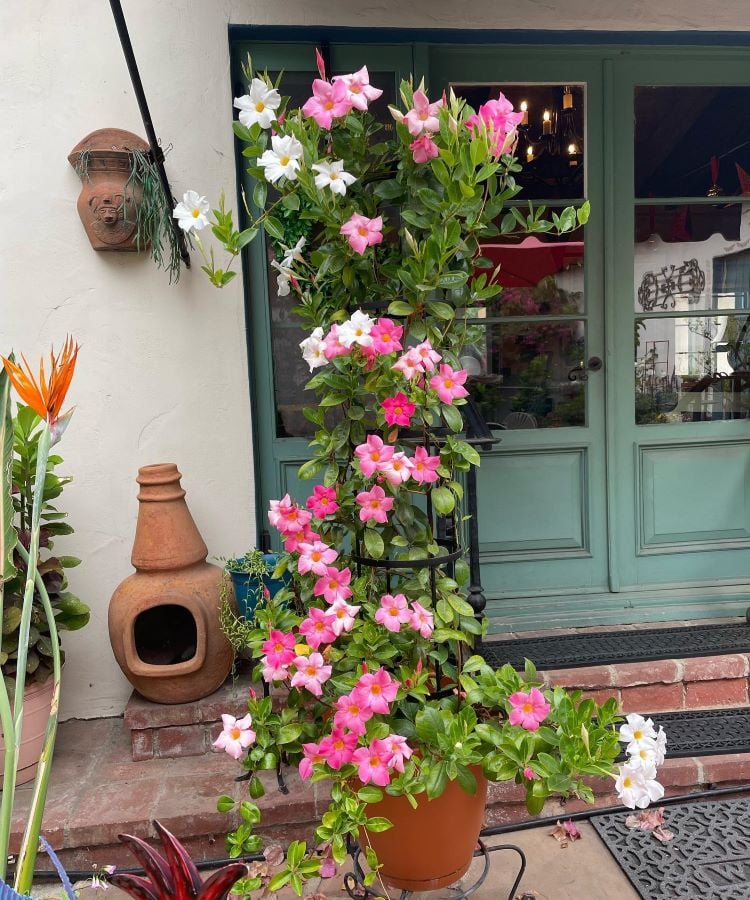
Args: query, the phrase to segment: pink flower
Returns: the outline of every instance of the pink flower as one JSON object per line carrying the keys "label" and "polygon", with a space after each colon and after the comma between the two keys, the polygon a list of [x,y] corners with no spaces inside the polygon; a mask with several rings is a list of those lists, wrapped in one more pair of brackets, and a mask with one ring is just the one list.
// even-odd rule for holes
{"label": "pink flower", "polygon": [[416,90],[413,95],[414,107],[404,115],[404,120],[410,133],[416,137],[424,131],[431,132],[437,132],[440,128],[437,112],[444,105],[442,100],[430,104],[427,96],[420,90]]}
{"label": "pink flower", "polygon": [[325,357],[329,360],[335,357],[349,354],[352,349],[341,342],[339,334],[339,325],[333,324],[328,333],[323,340],[325,347],[323,352]]}
{"label": "pink flower", "polygon": [[336,638],[336,632],[332,629],[333,617],[327,612],[311,606],[308,611],[308,617],[300,623],[299,633],[304,636],[307,644],[316,651],[322,643],[331,644]]}
{"label": "pink flower", "polygon": [[306,507],[312,512],[315,517],[322,519],[329,515],[334,514],[338,509],[336,489],[332,487],[325,487],[321,485],[316,485],[313,490],[313,495],[309,496],[306,501]]}
{"label": "pink flower", "polygon": [[532,768],[528,766],[523,769],[523,777],[527,780],[533,780],[537,778],[537,777]]}
{"label": "pink flower", "polygon": [[386,670],[381,667],[373,673],[366,673],[362,675],[351,693],[352,699],[364,706],[368,706],[375,713],[382,713],[387,714],[389,710],[388,704],[394,700],[398,691],[399,683],[392,678]]}
{"label": "pink flower", "polygon": [[309,779],[313,773],[313,766],[322,764],[326,761],[320,752],[319,744],[310,742],[302,744],[304,757],[300,762],[298,767],[300,776],[303,780]]}
{"label": "pink flower", "polygon": [[326,612],[333,617],[331,627],[337,637],[344,633],[352,630],[357,612],[360,610],[360,606],[356,606],[348,605],[345,600],[340,599],[336,601],[330,606]]}
{"label": "pink flower", "polygon": [[313,118],[320,127],[327,129],[331,128],[333,118],[337,118],[347,115],[352,107],[346,84],[342,81],[337,81],[333,84],[320,79],[315,79],[312,86],[313,94],[305,103],[302,108],[303,115]]}
{"label": "pink flower", "polygon": [[233,716],[226,714],[222,714],[223,729],[212,745],[215,749],[222,749],[235,760],[240,758],[246,749],[256,741],[256,732],[251,728],[252,718],[249,713],[239,720]]}
{"label": "pink flower", "polygon": [[399,392],[395,396],[386,398],[382,401],[381,405],[384,411],[384,417],[387,424],[392,425],[409,426],[411,422],[411,418],[416,410],[416,406],[408,400],[405,394]]}
{"label": "pink flower", "polygon": [[278,529],[282,534],[289,535],[304,531],[313,514],[306,510],[302,510],[297,504],[293,502],[288,493],[279,501],[270,500],[268,517],[270,524]]}
{"label": "pink flower", "polygon": [[295,657],[294,647],[296,642],[294,634],[288,634],[276,629],[270,631],[268,640],[263,643],[261,647],[262,652],[265,656],[265,660],[268,665],[272,667],[285,666],[291,664]]}
{"label": "pink flower", "polygon": [[261,662],[263,665],[261,676],[263,680],[268,683],[286,681],[289,677],[288,665],[274,665],[269,663],[266,657],[262,657]]}
{"label": "pink flower", "polygon": [[433,349],[429,340],[426,340],[415,346],[414,351],[421,361],[423,373],[434,371],[436,364],[440,362],[442,357],[438,352]]}
{"label": "pink flower", "polygon": [[438,480],[439,476],[436,470],[440,465],[440,457],[428,455],[426,448],[422,446],[418,446],[411,461],[411,477],[416,481],[420,483],[432,483]]}
{"label": "pink flower", "polygon": [[385,317],[377,320],[370,333],[373,342],[372,347],[376,353],[384,355],[402,350],[400,339],[403,333],[403,326],[397,325],[390,319]]}
{"label": "pink flower", "polygon": [[439,156],[439,151],[438,147],[427,132],[423,132],[416,140],[409,145],[409,149],[413,151],[413,158],[414,162],[420,164],[428,162],[431,159]]}
{"label": "pink flower", "polygon": [[320,539],[320,535],[312,530],[307,524],[302,532],[297,532],[287,535],[284,544],[284,549],[290,553],[299,551],[299,548],[302,543],[312,543]]}
{"label": "pink flower", "polygon": [[300,574],[306,574],[312,572],[317,575],[325,575],[328,565],[334,562],[338,556],[338,552],[321,541],[315,541],[311,543],[303,542],[299,544],[300,556],[298,560],[298,570]]}
{"label": "pink flower", "polygon": [[412,611],[409,623],[412,629],[419,632],[423,638],[430,638],[434,629],[434,621],[432,613],[416,601],[412,601]]}
{"label": "pink flower", "polygon": [[351,573],[348,567],[340,571],[334,567],[328,567],[326,574],[320,577],[316,583],[314,589],[314,595],[319,597],[322,596],[328,604],[332,604],[339,600],[345,600],[352,595],[352,591],[348,586],[351,579]]}
{"label": "pink flower", "polygon": [[382,95],[383,91],[370,85],[369,80],[368,68],[364,65],[361,69],[354,73],[346,75],[334,76],[332,81],[336,82],[340,80],[344,82],[348,92],[347,96],[352,106],[357,109],[363,111],[368,108],[368,103],[377,99]]}
{"label": "pink flower", "polygon": [[355,212],[346,223],[341,226],[340,233],[348,238],[348,242],[354,251],[363,255],[368,246],[379,244],[382,240],[382,216],[368,218]]}
{"label": "pink flower", "polygon": [[322,684],[330,678],[332,670],[332,666],[324,664],[323,656],[319,653],[315,652],[307,656],[297,656],[293,662],[297,670],[292,678],[291,685],[295,687],[304,687],[312,694],[319,697],[322,693]]}
{"label": "pink flower", "polygon": [[385,524],[387,521],[387,512],[391,510],[394,502],[393,498],[386,496],[384,491],[381,487],[376,485],[369,491],[365,491],[361,492],[356,495],[356,501],[361,507],[359,515],[361,521],[366,522],[372,520],[380,524]]}
{"label": "pink flower", "polygon": [[366,441],[355,448],[355,455],[358,459],[361,472],[366,477],[371,477],[376,471],[382,471],[384,466],[392,457],[394,453],[394,447],[385,444],[381,438],[376,435],[369,435]]}
{"label": "pink flower", "polygon": [[382,625],[388,630],[395,633],[399,632],[402,624],[408,623],[411,619],[411,615],[406,598],[403,594],[399,593],[394,596],[386,594],[381,597],[379,609],[376,612],[374,618],[376,622]]}
{"label": "pink flower", "polygon": [[345,764],[351,761],[353,752],[358,740],[358,735],[352,732],[346,733],[341,728],[335,728],[330,736],[324,737],[319,744],[319,751],[324,757],[331,769],[338,770]]}
{"label": "pink flower", "polygon": [[467,372],[464,370],[458,370],[454,371],[450,365],[442,364],[439,369],[439,374],[433,376],[430,380],[430,385],[436,392],[440,400],[446,404],[452,404],[454,399],[460,398],[468,396],[468,392],[463,386],[467,377]]}
{"label": "pink flower", "polygon": [[501,92],[497,100],[491,100],[481,106],[478,112],[467,119],[465,124],[473,132],[477,129],[486,128],[490,143],[490,149],[493,156],[498,156],[507,150],[512,144],[517,125],[523,121],[523,112],[515,112],[512,104]]}
{"label": "pink flower", "polygon": [[382,739],[377,739],[373,742],[377,747],[380,757],[384,758],[387,766],[403,773],[404,769],[404,761],[410,758],[413,752],[406,742],[406,738],[398,734],[393,733]]}
{"label": "pink flower", "polygon": [[400,357],[397,361],[391,368],[396,371],[399,371],[408,381],[424,371],[422,361],[420,357],[416,352],[414,348],[410,348],[404,355]]}
{"label": "pink flower", "polygon": [[519,725],[528,731],[536,731],[549,713],[550,706],[539,689],[534,687],[528,693],[522,692],[516,692],[510,695],[509,700],[512,707],[509,717],[510,725]]}
{"label": "pink flower", "polygon": [[332,857],[325,857],[321,862],[319,873],[320,877],[324,879],[329,879],[335,877],[338,871],[336,863]]}
{"label": "pink flower", "polygon": [[366,722],[372,717],[373,712],[369,705],[362,703],[353,697],[352,693],[338,698],[335,705],[337,710],[334,715],[334,725],[338,728],[347,729],[358,736],[366,732]]}
{"label": "pink flower", "polygon": [[405,452],[397,451],[382,470],[384,476],[391,485],[397,486],[405,482],[411,477],[412,461],[406,457]]}
{"label": "pink flower", "polygon": [[390,781],[390,774],[381,750],[377,746],[376,741],[372,741],[368,747],[361,747],[354,751],[352,762],[358,766],[358,777],[363,784],[373,783],[382,787],[387,785]]}

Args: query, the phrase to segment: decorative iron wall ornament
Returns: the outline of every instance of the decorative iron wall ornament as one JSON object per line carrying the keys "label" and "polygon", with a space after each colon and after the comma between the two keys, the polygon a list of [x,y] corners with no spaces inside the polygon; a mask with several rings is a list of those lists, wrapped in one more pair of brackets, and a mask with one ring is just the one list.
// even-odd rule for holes
{"label": "decorative iron wall ornament", "polygon": [[688,303],[692,305],[698,302],[701,294],[705,288],[706,281],[705,272],[700,268],[697,259],[693,258],[678,266],[671,264],[663,267],[657,272],[646,272],[638,289],[638,300],[643,310],[649,312],[656,308],[665,309],[675,309],[677,296],[686,296]]}

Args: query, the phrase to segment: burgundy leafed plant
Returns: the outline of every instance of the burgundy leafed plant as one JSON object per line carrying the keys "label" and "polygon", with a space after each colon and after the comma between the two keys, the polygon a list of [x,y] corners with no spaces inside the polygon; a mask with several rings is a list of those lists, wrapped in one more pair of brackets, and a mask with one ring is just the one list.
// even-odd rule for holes
{"label": "burgundy leafed plant", "polygon": [[143,900],[225,900],[231,887],[241,878],[248,874],[248,867],[243,863],[237,862],[229,864],[218,870],[204,883],[197,868],[186,850],[174,836],[156,820],[154,824],[165,852],[163,857],[148,844],[136,836],[122,834],[118,837],[131,851],[145,871],[147,877],[125,874],[115,874],[109,877],[109,882],[131,896]]}

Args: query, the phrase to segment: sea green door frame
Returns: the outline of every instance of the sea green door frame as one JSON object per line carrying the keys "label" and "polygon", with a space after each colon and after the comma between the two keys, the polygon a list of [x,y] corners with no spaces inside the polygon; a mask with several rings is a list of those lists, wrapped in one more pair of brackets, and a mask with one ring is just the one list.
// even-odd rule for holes
{"label": "sea green door frame", "polygon": [[[718,451],[719,466],[742,475],[750,427],[744,420],[636,426],[633,413],[633,86],[646,83],[750,83],[748,52],[725,49],[629,47],[517,47],[406,44],[331,46],[334,70],[350,71],[366,62],[371,70],[389,68],[397,79],[411,70],[427,80],[432,92],[450,81],[587,83],[587,195],[592,203],[592,216],[586,231],[587,356],[604,357],[604,370],[589,378],[587,403],[588,427],[500,433],[504,442],[487,458],[480,480],[480,520],[483,542],[482,572],[493,631],[738,614],[749,604],[750,555],[740,522],[730,522],[725,534],[696,534],[662,540],[654,516],[679,517],[691,510],[689,502],[644,512],[644,497],[655,496],[643,479],[657,471],[661,493],[685,494],[684,484],[669,482],[673,458],[688,472],[690,453],[694,455],[696,483],[708,457]],[[254,243],[245,262],[259,532],[266,528],[267,500],[287,491],[302,498],[310,488],[296,481],[296,467],[308,457],[306,439],[276,437],[265,245]],[[555,502],[570,500],[570,478],[580,492],[581,546],[543,546],[548,532],[526,547],[487,539],[486,521],[520,522],[515,483],[507,479],[498,486],[498,476],[506,462],[543,464],[535,469],[565,488]],[[237,44],[233,46],[233,85],[239,83],[239,63],[250,50],[256,67],[313,73],[313,44]],[[707,509],[712,493],[705,489],[696,500]],[[735,519],[744,513],[737,504],[730,512]],[[519,513],[528,526],[528,510]]]}

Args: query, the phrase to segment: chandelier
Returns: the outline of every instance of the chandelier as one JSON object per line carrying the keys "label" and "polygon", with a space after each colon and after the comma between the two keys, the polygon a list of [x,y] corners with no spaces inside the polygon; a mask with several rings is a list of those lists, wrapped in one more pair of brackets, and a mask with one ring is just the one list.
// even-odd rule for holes
{"label": "chandelier", "polygon": [[580,165],[583,157],[583,138],[578,132],[576,120],[577,113],[573,91],[569,85],[564,85],[559,93],[559,103],[556,99],[549,107],[538,110],[531,108],[526,100],[521,101],[519,108],[523,115],[522,123],[518,126],[519,138],[517,157],[528,164],[532,164],[544,157],[557,157],[568,168],[575,168]]}

